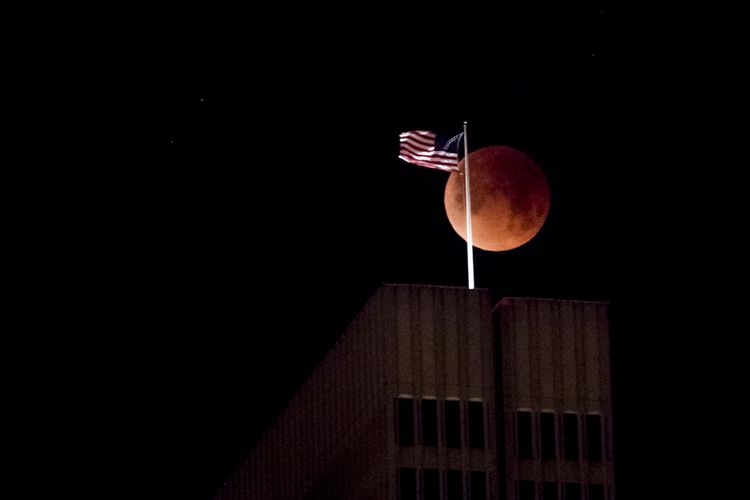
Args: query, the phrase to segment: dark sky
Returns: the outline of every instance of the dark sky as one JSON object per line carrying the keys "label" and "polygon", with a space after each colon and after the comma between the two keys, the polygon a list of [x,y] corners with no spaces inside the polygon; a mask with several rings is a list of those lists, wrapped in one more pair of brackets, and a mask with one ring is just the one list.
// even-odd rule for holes
{"label": "dark sky", "polygon": [[682,473],[669,461],[680,457],[695,429],[683,415],[688,400],[704,390],[693,354],[706,317],[717,307],[705,298],[721,291],[714,248],[721,236],[712,209],[720,201],[715,185],[726,181],[718,134],[722,72],[714,52],[719,8],[690,1],[530,2],[270,2],[191,1],[157,9],[147,1],[111,1],[84,13],[31,6],[28,27],[15,48],[14,140],[22,148],[7,184],[6,234],[13,250],[2,320],[8,320],[9,394],[19,423],[11,432],[21,445],[19,484],[29,495],[69,492],[79,497],[208,499],[370,295],[383,282],[466,285],[465,242],[451,230],[442,205],[447,174],[399,161],[397,133],[416,128],[456,134],[468,120],[470,147],[509,144],[531,155],[547,174],[552,193],[551,213],[537,237],[519,249],[498,254],[475,250],[476,283],[498,297],[516,295],[611,301],[619,498],[647,498],[645,491],[665,492]]}

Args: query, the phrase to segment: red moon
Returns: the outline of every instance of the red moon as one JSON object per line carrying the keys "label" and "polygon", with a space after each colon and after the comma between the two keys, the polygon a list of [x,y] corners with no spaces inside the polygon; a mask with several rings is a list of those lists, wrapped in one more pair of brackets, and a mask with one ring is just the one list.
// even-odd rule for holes
{"label": "red moon", "polygon": [[[487,251],[503,251],[517,248],[532,239],[542,227],[548,214],[550,205],[550,189],[546,178],[540,167],[525,153],[507,146],[491,146],[476,150],[468,155],[473,246]],[[466,241],[465,182],[462,174],[454,172],[449,177],[445,190],[444,202],[447,216],[455,231]],[[458,164],[463,173],[465,159]]]}

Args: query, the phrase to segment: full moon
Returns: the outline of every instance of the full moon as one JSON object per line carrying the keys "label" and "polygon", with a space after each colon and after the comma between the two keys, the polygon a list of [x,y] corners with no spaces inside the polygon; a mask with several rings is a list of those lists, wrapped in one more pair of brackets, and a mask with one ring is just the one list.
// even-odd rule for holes
{"label": "full moon", "polygon": [[[540,230],[548,214],[550,205],[550,189],[546,178],[540,167],[525,153],[507,146],[490,146],[473,151],[468,155],[473,246],[487,251],[504,251],[516,248],[531,240]],[[449,177],[445,190],[444,203],[449,222],[457,233],[466,241],[465,182],[463,174],[454,171]],[[462,159],[459,166],[462,173],[466,159]]]}

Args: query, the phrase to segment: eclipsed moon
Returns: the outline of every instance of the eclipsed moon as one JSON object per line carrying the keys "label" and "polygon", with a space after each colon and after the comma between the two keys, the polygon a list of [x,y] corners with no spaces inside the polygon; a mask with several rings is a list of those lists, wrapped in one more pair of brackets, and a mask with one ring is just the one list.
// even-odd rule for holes
{"label": "eclipsed moon", "polygon": [[[546,178],[540,167],[525,153],[507,146],[490,146],[473,151],[468,155],[473,246],[490,251],[504,251],[519,247],[530,240],[539,232],[547,217],[550,205],[550,189]],[[454,171],[450,176],[446,185],[444,201],[446,212],[451,226],[466,241],[465,181],[462,174]],[[462,173],[466,158],[459,165]]]}

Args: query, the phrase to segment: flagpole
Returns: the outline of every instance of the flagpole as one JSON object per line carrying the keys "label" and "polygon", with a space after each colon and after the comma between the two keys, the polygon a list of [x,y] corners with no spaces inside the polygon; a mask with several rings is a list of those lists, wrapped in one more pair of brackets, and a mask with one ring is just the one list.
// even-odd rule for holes
{"label": "flagpole", "polygon": [[463,134],[464,142],[464,165],[465,187],[465,199],[466,221],[467,260],[468,274],[468,289],[474,289],[473,249],[471,213],[470,191],[469,168],[469,162],[467,138],[467,123],[465,120],[463,124],[464,130]]}

